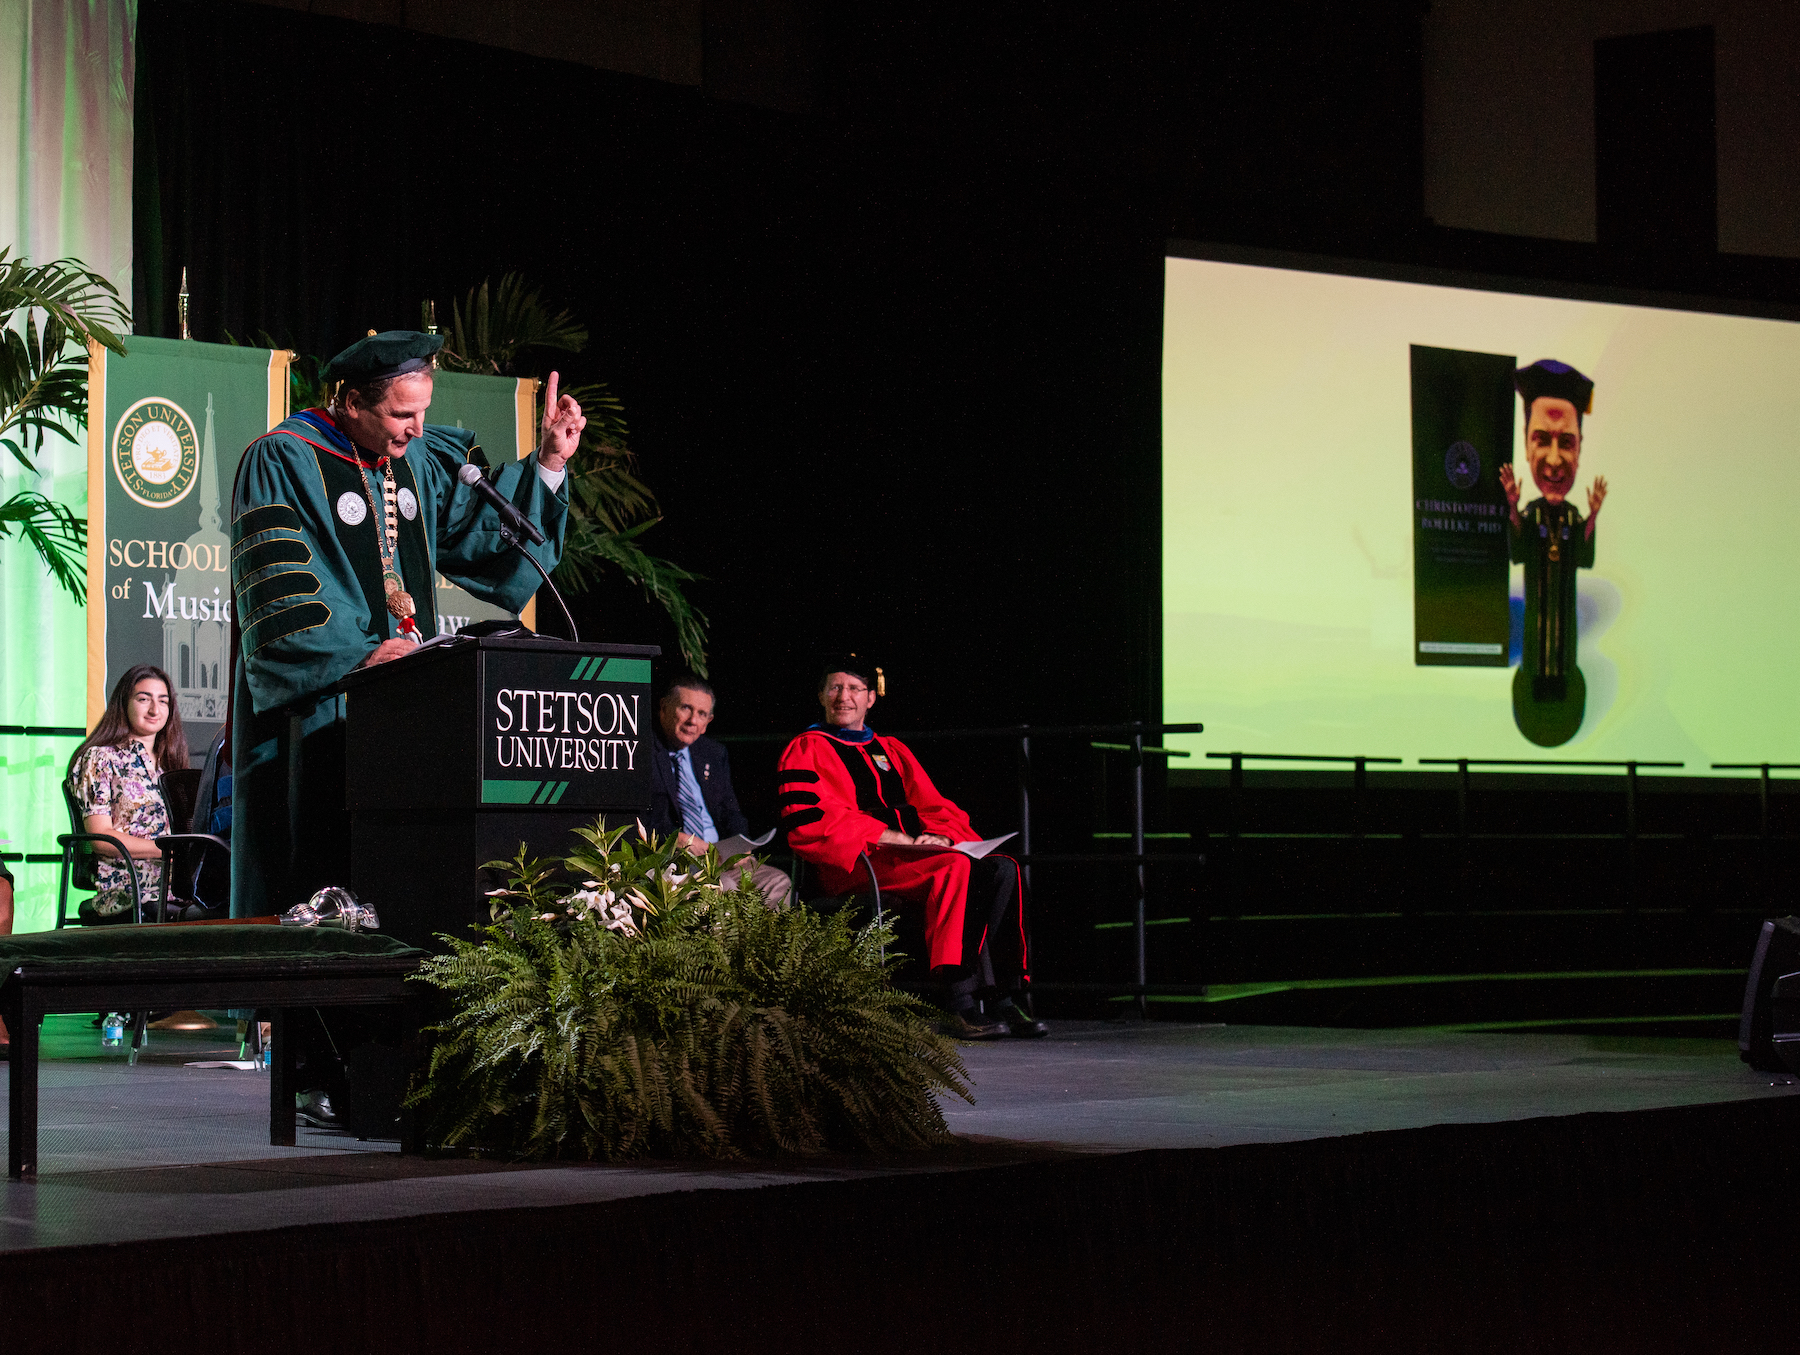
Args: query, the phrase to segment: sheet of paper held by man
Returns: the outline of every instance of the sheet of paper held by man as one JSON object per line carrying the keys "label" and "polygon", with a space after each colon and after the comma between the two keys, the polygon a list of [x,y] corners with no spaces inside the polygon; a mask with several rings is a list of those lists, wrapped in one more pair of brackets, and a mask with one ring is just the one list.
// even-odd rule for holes
{"label": "sheet of paper held by man", "polygon": [[764,847],[773,839],[776,830],[772,828],[759,838],[749,839],[740,834],[721,840],[716,844],[720,861],[726,861]]}
{"label": "sheet of paper held by man", "polygon": [[999,846],[1017,834],[1009,833],[996,838],[945,845],[933,843],[895,844],[883,844],[883,850],[926,854],[954,851],[975,859],[984,858]]}

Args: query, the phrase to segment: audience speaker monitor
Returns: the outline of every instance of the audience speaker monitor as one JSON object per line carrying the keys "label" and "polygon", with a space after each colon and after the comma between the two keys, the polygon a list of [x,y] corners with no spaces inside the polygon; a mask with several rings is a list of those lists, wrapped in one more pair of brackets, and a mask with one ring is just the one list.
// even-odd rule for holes
{"label": "audience speaker monitor", "polygon": [[1740,1058],[1755,1069],[1771,1072],[1799,1071],[1794,1064],[1800,1061],[1800,919],[1792,916],[1764,921],[1748,973],[1739,1034]]}

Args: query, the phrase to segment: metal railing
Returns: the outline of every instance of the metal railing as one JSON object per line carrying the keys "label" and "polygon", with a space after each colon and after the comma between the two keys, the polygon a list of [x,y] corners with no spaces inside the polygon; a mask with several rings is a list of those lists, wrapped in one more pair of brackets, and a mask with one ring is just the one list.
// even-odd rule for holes
{"label": "metal railing", "polygon": [[1216,760],[1229,760],[1230,765],[1228,782],[1229,808],[1228,836],[1236,840],[1240,835],[1239,801],[1243,790],[1243,764],[1246,760],[1257,761],[1323,763],[1348,763],[1353,765],[1353,837],[1360,838],[1364,833],[1367,790],[1367,767],[1372,764],[1400,764],[1403,759],[1396,757],[1361,755],[1314,755],[1208,752],[1206,758]]}
{"label": "metal railing", "polygon": [[1757,770],[1760,774],[1759,778],[1760,838],[1767,839],[1770,835],[1770,771],[1775,770],[1800,770],[1800,764],[1790,763],[1714,763],[1709,766],[1714,770]]}
{"label": "metal railing", "polygon": [[1683,768],[1685,762],[1627,760],[1623,761],[1538,759],[1466,758],[1418,758],[1420,765],[1455,765],[1459,771],[1458,796],[1459,837],[1468,838],[1468,799],[1470,787],[1470,768],[1481,766],[1536,766],[1622,768],[1626,771],[1625,786],[1626,808],[1626,840],[1635,841],[1638,836],[1637,822],[1638,796],[1637,773],[1639,768]]}

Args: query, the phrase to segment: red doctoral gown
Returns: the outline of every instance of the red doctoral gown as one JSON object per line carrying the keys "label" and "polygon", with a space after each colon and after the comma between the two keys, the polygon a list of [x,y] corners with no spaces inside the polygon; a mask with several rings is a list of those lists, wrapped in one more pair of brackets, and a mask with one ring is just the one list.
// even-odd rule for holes
{"label": "red doctoral gown", "polygon": [[784,750],[779,765],[781,822],[792,851],[815,867],[824,890],[841,895],[867,886],[860,855],[869,852],[882,893],[923,902],[930,966],[962,964],[965,903],[971,862],[964,854],[947,851],[929,854],[876,845],[883,830],[894,829],[914,836],[926,832],[939,833],[959,843],[978,839],[967,815],[938,791],[912,752],[898,739],[877,736],[859,744],[815,728],[799,735]]}

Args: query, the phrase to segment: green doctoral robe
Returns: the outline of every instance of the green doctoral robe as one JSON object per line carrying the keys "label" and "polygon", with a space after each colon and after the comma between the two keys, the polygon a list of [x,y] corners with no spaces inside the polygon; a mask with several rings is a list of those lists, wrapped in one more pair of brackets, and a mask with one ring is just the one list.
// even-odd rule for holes
{"label": "green doctoral robe", "polygon": [[[350,836],[344,785],[343,696],[324,693],[399,631],[385,604],[379,544],[381,472],[361,467],[348,440],[317,410],[288,418],[245,451],[233,495],[233,599],[241,646],[233,690],[232,916],[280,913],[326,884],[349,885]],[[471,431],[430,425],[393,464],[399,499],[397,562],[423,639],[436,635],[435,580],[439,572],[474,595],[516,612],[534,595],[540,576],[501,536],[498,514],[455,478],[474,445]],[[504,465],[495,487],[545,534],[544,546],[524,545],[548,571],[558,564],[567,522],[567,480],[553,492],[543,483],[533,458]],[[432,737],[422,722],[417,736]]]}
{"label": "green doctoral robe", "polygon": [[1546,679],[1560,687],[1576,669],[1578,642],[1576,613],[1577,569],[1594,567],[1596,546],[1582,514],[1568,501],[1553,505],[1541,497],[1520,511],[1521,524],[1511,529],[1510,559],[1524,565],[1525,608],[1522,664],[1530,680]]}

